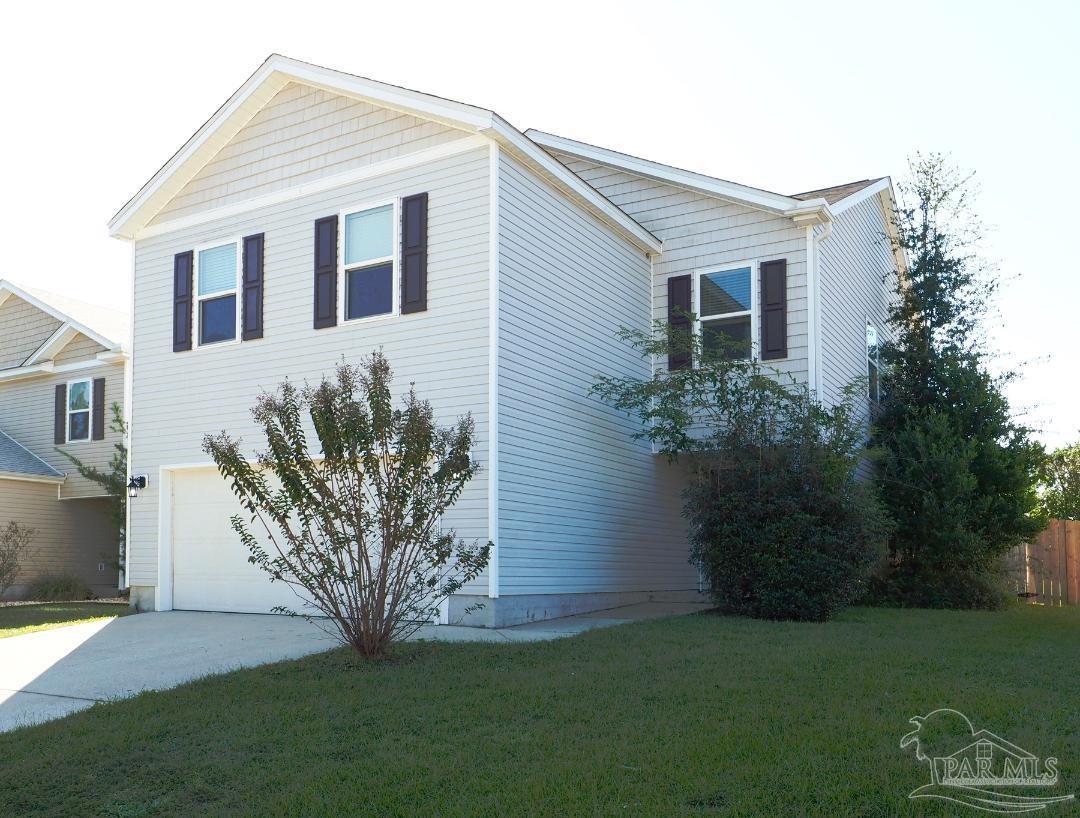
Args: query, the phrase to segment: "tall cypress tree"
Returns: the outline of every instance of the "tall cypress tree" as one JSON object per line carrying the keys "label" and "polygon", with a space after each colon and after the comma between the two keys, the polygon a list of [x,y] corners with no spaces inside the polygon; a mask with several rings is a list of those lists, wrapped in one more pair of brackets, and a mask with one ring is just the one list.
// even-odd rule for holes
{"label": "tall cypress tree", "polygon": [[911,182],[901,189],[911,205],[899,207],[897,244],[909,260],[907,274],[899,277],[890,318],[893,339],[882,346],[884,394],[872,437],[882,456],[878,476],[882,498],[898,524],[890,544],[890,562],[878,588],[881,597],[903,604],[942,607],[979,607],[1000,601],[992,575],[1008,548],[1034,537],[1045,524],[1038,510],[1037,478],[1045,454],[1027,427],[1015,420],[1003,389],[1014,373],[992,375],[982,327],[989,302],[998,286],[994,270],[978,256],[979,226],[971,211],[972,176],[959,173],[939,155],[916,156],[911,163]]}

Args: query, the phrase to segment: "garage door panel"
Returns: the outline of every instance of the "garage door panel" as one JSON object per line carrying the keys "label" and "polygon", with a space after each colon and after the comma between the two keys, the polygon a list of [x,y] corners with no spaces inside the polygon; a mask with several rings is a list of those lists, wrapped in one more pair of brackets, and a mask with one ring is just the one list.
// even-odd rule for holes
{"label": "garage door panel", "polygon": [[[172,479],[173,608],[184,610],[232,611],[269,614],[275,606],[284,606],[299,612],[305,610],[291,587],[281,582],[271,582],[265,571],[247,561],[249,553],[231,526],[230,517],[244,511],[224,480],[214,468],[175,472]],[[257,522],[251,529],[268,553],[275,553]]]}

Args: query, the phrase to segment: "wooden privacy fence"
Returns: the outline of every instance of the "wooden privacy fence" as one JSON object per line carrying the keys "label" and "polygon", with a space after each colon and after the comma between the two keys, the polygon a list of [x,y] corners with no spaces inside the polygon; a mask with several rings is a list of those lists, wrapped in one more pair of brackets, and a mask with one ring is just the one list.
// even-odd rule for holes
{"label": "wooden privacy fence", "polygon": [[1080,521],[1054,519],[1033,543],[1019,546],[1009,554],[1010,573],[1016,592],[1033,602],[1049,605],[1080,605]]}

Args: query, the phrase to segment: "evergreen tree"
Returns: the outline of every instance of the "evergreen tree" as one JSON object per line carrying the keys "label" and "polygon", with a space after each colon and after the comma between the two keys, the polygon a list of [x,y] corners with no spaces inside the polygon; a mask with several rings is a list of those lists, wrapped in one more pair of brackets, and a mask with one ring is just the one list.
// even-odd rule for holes
{"label": "evergreen tree", "polygon": [[1007,549],[1035,536],[1044,524],[1035,490],[1044,455],[1041,445],[1031,439],[1031,430],[1014,419],[1003,388],[1015,374],[992,375],[989,366],[990,354],[980,328],[997,285],[995,271],[978,256],[979,226],[970,209],[973,193],[972,178],[949,166],[942,156],[933,154],[912,159],[910,183],[901,190],[912,205],[899,207],[897,244],[908,260],[907,274],[899,277],[890,318],[893,339],[882,346],[884,395],[872,435],[882,459],[878,473],[882,497],[897,524],[890,546],[889,566],[877,590],[884,599],[903,604],[957,607],[989,606],[999,599],[991,576]]}

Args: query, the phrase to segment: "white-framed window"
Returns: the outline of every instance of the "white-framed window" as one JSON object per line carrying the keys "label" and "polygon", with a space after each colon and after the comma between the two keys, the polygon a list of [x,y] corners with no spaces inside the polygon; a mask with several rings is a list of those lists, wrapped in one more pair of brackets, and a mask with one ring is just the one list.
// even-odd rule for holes
{"label": "white-framed window", "polygon": [[741,262],[708,270],[697,271],[694,290],[695,309],[704,352],[722,353],[734,358],[751,358],[757,345],[753,341],[757,337],[756,290],[756,262]]}
{"label": "white-framed window", "polygon": [[241,244],[238,238],[205,245],[196,249],[194,253],[195,267],[195,338],[197,347],[236,341],[238,337],[240,303],[239,292],[240,249]]}
{"label": "white-framed window", "polygon": [[92,383],[90,379],[68,381],[67,388],[67,403],[66,438],[68,443],[87,441],[91,438],[91,422],[93,406],[93,396]]}
{"label": "white-framed window", "polygon": [[343,235],[339,244],[339,318],[343,321],[356,321],[394,315],[398,313],[398,266],[396,249],[398,245],[399,201],[394,200],[350,208],[341,212],[340,222]]}
{"label": "white-framed window", "polygon": [[866,353],[868,388],[868,399],[874,403],[880,402],[880,384],[879,341],[877,327],[867,319],[866,324]]}

